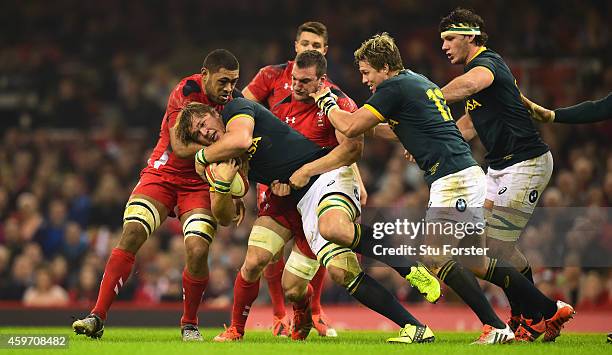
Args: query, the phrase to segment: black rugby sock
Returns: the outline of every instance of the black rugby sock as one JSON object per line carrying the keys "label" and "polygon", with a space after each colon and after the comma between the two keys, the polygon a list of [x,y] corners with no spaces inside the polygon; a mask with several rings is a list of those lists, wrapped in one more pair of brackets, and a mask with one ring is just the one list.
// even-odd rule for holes
{"label": "black rugby sock", "polygon": [[416,318],[403,307],[395,297],[378,282],[363,272],[359,275],[347,289],[351,295],[361,303],[370,309],[382,315],[397,324],[398,326],[403,327],[408,324],[423,326]]}
{"label": "black rugby sock", "polygon": [[477,316],[483,324],[489,325],[499,329],[503,329],[507,326],[495,313],[485,296],[477,281],[475,276],[461,265],[450,259],[438,272],[438,277],[450,287],[472,310]]}
{"label": "black rugby sock", "polygon": [[380,239],[375,239],[373,228],[367,225],[354,223],[354,238],[352,244],[348,247],[357,253],[379,261],[389,266],[398,272],[402,277],[406,277],[411,271],[411,266],[418,266],[417,261],[407,256],[376,255],[374,252],[374,246],[382,246],[383,249],[389,249],[397,247],[390,243],[389,237],[384,237]]}

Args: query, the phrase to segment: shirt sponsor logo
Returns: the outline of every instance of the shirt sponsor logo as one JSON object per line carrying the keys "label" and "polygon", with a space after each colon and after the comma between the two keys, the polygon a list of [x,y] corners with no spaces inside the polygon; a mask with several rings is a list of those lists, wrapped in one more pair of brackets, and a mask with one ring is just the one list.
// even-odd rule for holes
{"label": "shirt sponsor logo", "polygon": [[249,160],[251,159],[256,152],[258,145],[262,138],[263,137],[255,137],[252,139],[252,143],[251,145],[247,151],[248,157],[249,155]]}
{"label": "shirt sponsor logo", "polygon": [[466,111],[470,111],[474,110],[478,107],[482,107],[482,104],[481,104],[474,99],[468,99],[465,104]]}
{"label": "shirt sponsor logo", "polygon": [[399,123],[400,122],[392,119],[389,119],[388,122],[389,125],[392,130],[396,129],[395,128]]}

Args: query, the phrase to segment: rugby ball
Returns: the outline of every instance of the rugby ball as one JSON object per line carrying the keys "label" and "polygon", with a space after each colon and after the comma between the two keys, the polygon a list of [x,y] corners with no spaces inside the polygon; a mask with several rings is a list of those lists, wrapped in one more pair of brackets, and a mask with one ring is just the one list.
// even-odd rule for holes
{"label": "rugby ball", "polygon": [[[245,196],[248,191],[249,187],[249,183],[247,178],[240,169],[236,174],[230,186],[230,192],[233,198],[241,198]],[[205,175],[208,182],[213,187],[216,180],[211,164],[205,165]]]}

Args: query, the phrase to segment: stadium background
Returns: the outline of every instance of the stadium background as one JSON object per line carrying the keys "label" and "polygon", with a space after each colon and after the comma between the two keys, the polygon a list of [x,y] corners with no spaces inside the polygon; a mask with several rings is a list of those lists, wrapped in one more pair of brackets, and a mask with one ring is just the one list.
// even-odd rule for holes
{"label": "stadium background", "polygon": [[[360,105],[369,95],[353,63],[352,52],[362,41],[377,32],[388,31],[396,38],[406,66],[443,85],[462,70],[449,64],[442,52],[437,27],[439,19],[457,5],[473,8],[485,19],[490,47],[505,56],[526,96],[548,107],[559,107],[607,95],[612,87],[611,5],[605,1],[513,1],[510,8],[505,1],[426,2],[418,1],[234,1],[230,3],[211,1],[124,1],[84,2],[57,0],[51,5],[44,1],[5,2],[0,17],[0,289],[0,312],[36,306],[88,309],[94,302],[106,259],[120,236],[123,207],[155,142],[169,92],[181,78],[199,71],[204,55],[213,48],[227,48],[236,54],[241,64],[240,90],[262,66],[291,60],[296,27],[307,19],[324,22],[329,27],[329,76]],[[612,123],[582,126],[545,125],[539,127],[555,158],[555,172],[541,200],[540,206],[612,206]],[[138,254],[135,272],[117,299],[130,302],[127,307],[150,309],[164,302],[180,302],[184,253],[180,226],[176,220],[168,220],[145,244]],[[403,149],[380,141],[368,141],[360,167],[369,194],[368,207],[425,206],[427,190],[414,166],[403,160]],[[538,267],[534,271],[537,284],[546,294],[574,303],[578,311],[612,312],[612,274],[609,268],[583,268],[567,266],[555,268]],[[231,305],[233,279],[242,262],[253,212],[239,229],[224,229],[217,235],[210,257],[211,281],[205,295],[205,305],[223,309]],[[529,229],[523,239],[529,248],[541,238],[556,239],[556,243],[569,251],[574,265],[595,252],[612,256],[612,224],[599,224],[595,239],[575,250],[546,223]],[[370,271],[402,300],[413,304],[421,299],[402,279],[375,267]],[[352,303],[345,291],[328,283],[323,295],[324,305]],[[484,285],[494,306],[506,307],[504,295]],[[256,306],[270,303],[266,291],[261,291]],[[474,154],[481,163],[484,149],[475,142]],[[536,265],[546,257],[534,250],[530,255]],[[247,199],[252,212],[254,207],[252,192]],[[450,304],[457,302],[451,295],[444,302]],[[462,107],[452,107],[456,118]]]}

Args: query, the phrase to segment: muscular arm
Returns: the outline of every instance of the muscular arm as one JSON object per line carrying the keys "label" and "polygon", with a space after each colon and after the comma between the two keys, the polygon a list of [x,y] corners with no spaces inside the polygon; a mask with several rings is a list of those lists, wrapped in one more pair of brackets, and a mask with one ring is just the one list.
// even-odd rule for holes
{"label": "muscular arm", "polygon": [[553,118],[554,122],[571,124],[592,123],[612,119],[612,94],[608,94],[608,96],[602,99],[595,101],[586,101],[573,106],[563,108],[555,109]]}
{"label": "muscular arm", "polygon": [[337,108],[330,111],[328,115],[329,120],[336,129],[338,131],[348,138],[352,138],[360,136],[380,123],[380,120],[370,111],[363,106],[356,111],[352,113]]}
{"label": "muscular arm", "polygon": [[359,136],[355,138],[348,138],[337,132],[336,133],[339,143],[332,151],[323,157],[304,165],[300,170],[309,176],[313,176],[327,172],[343,166],[351,165],[361,158],[361,156],[363,149],[363,136]]}
{"label": "muscular arm", "polygon": [[441,89],[444,97],[448,103],[452,103],[460,101],[488,87],[493,83],[494,77],[492,72],[488,69],[481,66],[477,66],[470,70],[466,73],[454,79]]}
{"label": "muscular arm", "polygon": [[178,136],[176,127],[177,128],[179,120],[177,119],[175,125],[169,128],[170,143],[173,153],[179,158],[184,159],[192,157],[196,154],[197,150],[198,151],[204,147],[203,145],[195,142],[191,142],[187,144],[182,143]]}
{"label": "muscular arm", "polygon": [[456,123],[458,128],[464,139],[468,142],[472,140],[472,139],[478,135],[475,129],[470,115],[466,112]]}
{"label": "muscular arm", "polygon": [[213,144],[204,148],[204,156],[209,163],[223,161],[232,158],[238,157],[248,150],[252,143],[252,136],[254,128],[254,122],[252,118],[244,116],[246,117],[236,117],[236,119],[230,121],[226,128],[226,133]]}
{"label": "muscular arm", "polygon": [[256,102],[260,102],[251,92],[248,88],[249,87],[245,87],[242,91],[243,96],[247,99]]}

